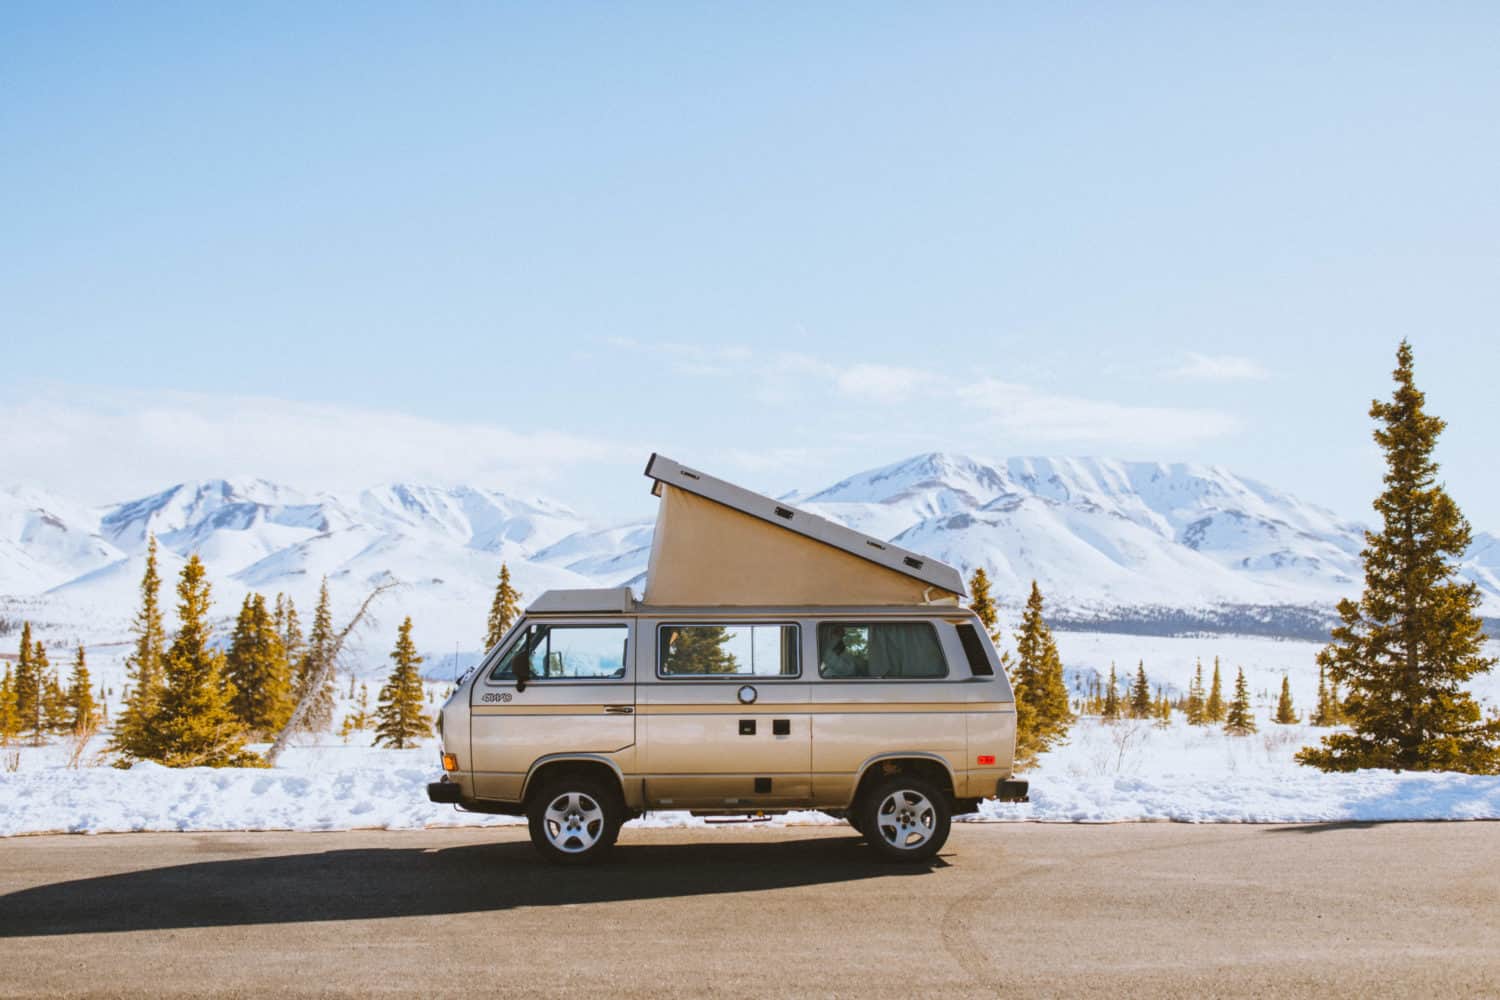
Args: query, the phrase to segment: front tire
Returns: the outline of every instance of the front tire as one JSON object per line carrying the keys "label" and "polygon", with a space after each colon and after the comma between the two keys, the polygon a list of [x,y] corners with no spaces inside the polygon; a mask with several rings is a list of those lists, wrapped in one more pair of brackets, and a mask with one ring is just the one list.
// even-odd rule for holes
{"label": "front tire", "polygon": [[951,809],[946,795],[930,782],[914,775],[896,774],[881,781],[864,795],[856,812],[867,843],[886,861],[925,861],[936,855],[946,842],[951,828]]}
{"label": "front tire", "polygon": [[624,808],[617,790],[598,779],[580,776],[575,778],[563,777],[547,782],[532,800],[527,811],[530,834],[533,845],[546,861],[560,865],[586,865],[597,861],[613,848],[624,819]]}

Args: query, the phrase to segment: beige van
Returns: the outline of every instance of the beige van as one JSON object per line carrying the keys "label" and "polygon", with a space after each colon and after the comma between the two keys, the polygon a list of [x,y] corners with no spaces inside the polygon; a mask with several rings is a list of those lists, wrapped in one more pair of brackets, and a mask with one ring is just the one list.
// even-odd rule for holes
{"label": "beige van", "polygon": [[1027,783],[1011,780],[1015,727],[1014,697],[991,643],[973,613],[957,605],[963,581],[954,569],[655,456],[646,469],[662,502],[642,600],[627,589],[547,591],[459,685],[439,716],[444,779],[429,786],[430,799],[468,810],[528,816],[533,843],[547,859],[584,864],[609,850],[624,822],[649,810],[686,810],[698,815],[753,816],[810,808],[846,818],[885,858],[916,860],[933,856],[947,839],[951,815],[971,811],[982,798],[1024,799]]}

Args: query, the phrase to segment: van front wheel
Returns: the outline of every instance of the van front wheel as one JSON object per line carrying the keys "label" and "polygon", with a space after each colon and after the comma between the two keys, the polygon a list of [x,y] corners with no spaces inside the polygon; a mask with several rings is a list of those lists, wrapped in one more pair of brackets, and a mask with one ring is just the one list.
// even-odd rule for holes
{"label": "van front wheel", "polygon": [[951,828],[951,810],[946,796],[931,783],[913,775],[895,774],[880,782],[864,796],[857,810],[859,825],[868,844],[886,860],[921,861],[933,857],[945,844]]}
{"label": "van front wheel", "polygon": [[556,864],[579,865],[592,863],[608,852],[615,842],[624,819],[623,807],[615,790],[595,778],[561,778],[547,783],[532,800],[528,810],[530,836],[535,847],[545,859]]}

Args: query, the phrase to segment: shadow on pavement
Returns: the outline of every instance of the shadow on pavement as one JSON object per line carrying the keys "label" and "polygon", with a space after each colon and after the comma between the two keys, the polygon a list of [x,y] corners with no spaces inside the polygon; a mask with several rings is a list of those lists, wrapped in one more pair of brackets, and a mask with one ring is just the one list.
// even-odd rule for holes
{"label": "shadow on pavement", "polygon": [[943,862],[900,866],[880,862],[857,838],[821,838],[765,844],[619,845],[608,861],[590,868],[560,868],[544,864],[526,842],[469,845],[444,849],[359,849],[207,861],[55,883],[0,896],[0,938],[14,937],[450,914],[572,904],[741,892],[926,874]]}
{"label": "shadow on pavement", "polygon": [[1330,822],[1280,826],[1268,828],[1264,832],[1275,834],[1312,834],[1352,830],[1361,830],[1373,828],[1388,824],[1381,821],[1337,821]]}

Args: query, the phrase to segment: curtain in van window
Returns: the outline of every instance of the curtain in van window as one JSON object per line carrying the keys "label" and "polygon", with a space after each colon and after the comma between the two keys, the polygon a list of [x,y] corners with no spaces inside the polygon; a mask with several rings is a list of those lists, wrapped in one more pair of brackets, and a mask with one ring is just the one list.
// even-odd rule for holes
{"label": "curtain in van window", "polygon": [[934,628],[928,623],[880,623],[870,625],[869,652],[869,676],[884,678],[937,678],[947,676],[947,668]]}

